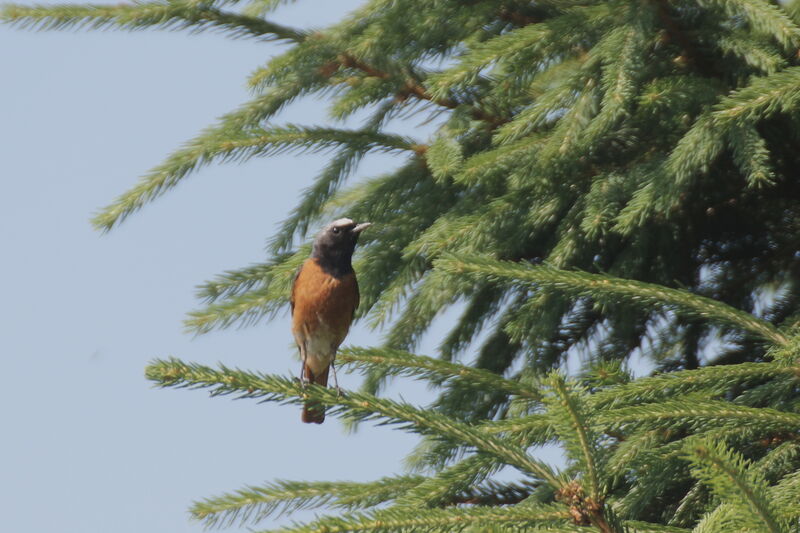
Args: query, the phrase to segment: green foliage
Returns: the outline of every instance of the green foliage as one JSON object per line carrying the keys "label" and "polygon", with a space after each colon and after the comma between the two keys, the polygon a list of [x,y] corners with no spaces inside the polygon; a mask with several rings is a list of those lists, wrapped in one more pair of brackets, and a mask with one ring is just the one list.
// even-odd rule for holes
{"label": "green foliage", "polygon": [[93,29],[116,28],[131,30],[138,30],[152,27],[175,30],[190,29],[195,31],[218,30],[232,37],[247,37],[269,40],[299,41],[305,38],[306,33],[258,18],[244,16],[214,8],[211,4],[203,4],[195,2],[157,1],[112,5],[35,5],[31,6],[7,5],[3,8],[2,18],[24,28],[47,30],[87,27]]}
{"label": "green foliage", "polygon": [[259,522],[273,514],[290,513],[298,510],[327,506],[344,509],[357,509],[375,506],[393,499],[420,484],[423,480],[422,476],[403,476],[383,479],[369,483],[337,482],[307,482],[279,481],[260,486],[246,487],[231,493],[197,502],[191,508],[192,518],[203,522],[206,527],[229,527],[237,523],[245,524]]}
{"label": "green foliage", "polygon": [[232,129],[227,118],[220,126],[208,130],[192,141],[145,177],[133,188],[118,198],[116,202],[97,215],[93,221],[96,227],[107,230],[145,204],[176,185],[183,178],[198,167],[215,161],[232,162],[244,162],[253,157],[273,155],[291,151],[300,152],[329,150],[336,147],[344,147],[353,152],[411,150],[413,145],[406,139],[393,135],[382,134],[370,131],[348,131],[329,128],[310,128],[291,125],[266,129],[258,127]]}
{"label": "green foliage", "polygon": [[[662,523],[684,499],[693,498],[697,531],[723,531],[742,523],[752,531],[790,532],[797,513],[792,505],[779,505],[797,495],[800,465],[800,413],[761,406],[748,407],[747,380],[758,382],[764,387],[779,385],[782,374],[792,375],[792,389],[777,388],[797,402],[798,369],[775,361],[689,371],[628,382],[613,379],[605,384],[591,381],[589,388],[556,373],[528,385],[502,385],[500,381],[472,368],[391,351],[351,349],[342,354],[343,365],[360,369],[376,364],[422,379],[447,380],[476,389],[506,388],[511,394],[527,401],[539,413],[468,426],[437,413],[363,393],[335,391],[315,386],[304,387],[285,378],[223,368],[216,369],[174,360],[153,362],[147,369],[148,378],[163,387],[207,388],[213,394],[297,404],[312,399],[328,405],[331,412],[351,419],[372,420],[436,438],[439,445],[463,447],[467,455],[456,454],[428,474],[384,479],[373,483],[280,482],[261,487],[250,487],[196,504],[192,515],[209,525],[254,524],[276,513],[320,506],[343,512],[300,526],[289,531],[457,531],[469,527],[486,527],[490,520],[504,531],[539,527],[550,530],[578,531],[580,526],[593,526],[602,531],[688,531]],[[569,461],[559,473],[524,451],[554,438],[563,443]],[[504,464],[517,467],[530,478],[525,484],[501,483],[488,480]],[[715,498],[694,498],[692,476],[712,488]],[[639,405],[620,407],[606,398],[636,398]],[[377,506],[382,509],[363,513],[354,510]],[[703,399],[709,396],[726,397],[722,400]],[[724,443],[742,450],[733,453]],[[375,361],[381,352],[387,361]]]}
{"label": "green foliage", "polygon": [[484,280],[509,279],[516,284],[527,282],[535,287],[551,288],[566,292],[578,297],[587,297],[601,301],[623,301],[648,308],[670,306],[676,313],[694,317],[710,318],[717,322],[736,326],[780,345],[787,343],[786,338],[767,322],[731,308],[719,302],[683,291],[629,280],[623,280],[603,275],[578,272],[568,272],[546,267],[527,267],[508,262],[500,263],[489,258],[471,257],[465,260],[454,256],[444,256],[436,262],[439,268],[450,273],[460,275],[477,275]]}
{"label": "green foliage", "polygon": [[744,527],[753,531],[769,531],[775,533],[785,530],[785,526],[781,525],[773,510],[768,497],[766,482],[757,472],[751,472],[748,464],[740,455],[730,451],[722,444],[711,442],[701,442],[689,446],[695,474],[703,482],[712,486],[713,490],[720,499],[731,503],[725,510],[736,515],[735,519],[739,522],[738,528]]}
{"label": "green foliage", "polygon": [[381,349],[367,349],[350,347],[342,349],[337,355],[337,360],[349,364],[352,369],[366,372],[375,368],[380,368],[388,374],[398,376],[409,376],[419,379],[440,384],[449,379],[457,379],[463,384],[468,384],[478,390],[483,389],[501,390],[520,397],[535,400],[541,399],[541,394],[536,388],[514,380],[504,379],[501,375],[477,368],[472,368],[428,357],[418,356],[397,350]]}
{"label": "green foliage", "polygon": [[[146,376],[161,387],[205,388],[213,394],[287,403],[318,402],[348,422],[372,421],[419,434],[423,441],[407,462],[418,473],[366,483],[283,481],[245,488],[194,504],[192,515],[208,526],[254,526],[280,513],[322,508],[319,518],[281,531],[552,531],[651,532],[800,531],[800,254],[800,186],[796,177],[800,162],[800,3],[757,0],[553,0],[529,1],[370,0],[333,26],[316,30],[288,28],[267,19],[284,0],[186,0],[98,6],[4,6],[1,20],[29,29],[102,28],[219,31],[223,36],[283,41],[287,49],[255,70],[247,81],[254,97],[171,155],[94,218],[96,227],[107,231],[211,162],[240,162],[290,151],[331,153],[331,159],[274,236],[265,262],[222,274],[197,289],[203,306],[189,315],[186,328],[198,334],[273,317],[285,308],[295,270],[308,254],[310,234],[324,221],[342,215],[375,223],[359,246],[360,317],[385,334],[381,347],[343,349],[338,358],[345,368],[365,375],[362,392],[304,388],[287,378],[171,360],[153,362]],[[284,107],[307,96],[326,100],[333,122],[367,117],[360,126],[279,124]],[[399,376],[426,381],[439,393],[431,406],[417,406],[377,396],[386,380]],[[431,358],[412,354],[434,320],[450,305],[463,309]],[[398,155],[398,168],[348,184],[362,159],[375,152]],[[555,444],[564,449],[564,462],[550,465],[536,457],[538,447]],[[632,377],[632,359],[654,366],[652,376]],[[407,125],[436,124],[428,139]],[[519,474],[514,482],[497,474],[509,465]]]}

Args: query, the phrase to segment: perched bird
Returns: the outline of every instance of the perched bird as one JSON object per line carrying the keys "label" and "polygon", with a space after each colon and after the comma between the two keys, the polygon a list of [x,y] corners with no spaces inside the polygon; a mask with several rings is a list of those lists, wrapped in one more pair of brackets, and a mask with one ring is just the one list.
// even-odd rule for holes
{"label": "perched bird", "polygon": [[[359,235],[370,223],[357,224],[349,218],[341,218],[325,226],[315,239],[311,256],[303,263],[294,281],[291,297],[292,319],[292,331],[300,352],[302,363],[301,380],[303,384],[310,383],[327,386],[329,371],[334,363],[337,349],[347,334],[359,301],[358,285],[351,260]],[[314,402],[307,402],[303,407],[302,421],[306,423],[323,423],[325,416],[324,407]]]}

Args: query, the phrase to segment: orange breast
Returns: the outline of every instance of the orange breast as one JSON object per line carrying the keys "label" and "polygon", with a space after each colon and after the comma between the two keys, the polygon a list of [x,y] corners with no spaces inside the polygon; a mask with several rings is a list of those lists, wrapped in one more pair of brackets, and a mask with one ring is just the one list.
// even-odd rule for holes
{"label": "orange breast", "polygon": [[346,336],[359,300],[357,281],[354,272],[338,278],[324,272],[315,259],[309,258],[304,264],[294,284],[292,292],[292,330],[296,338],[306,338],[318,333],[330,338],[330,343],[334,352]]}

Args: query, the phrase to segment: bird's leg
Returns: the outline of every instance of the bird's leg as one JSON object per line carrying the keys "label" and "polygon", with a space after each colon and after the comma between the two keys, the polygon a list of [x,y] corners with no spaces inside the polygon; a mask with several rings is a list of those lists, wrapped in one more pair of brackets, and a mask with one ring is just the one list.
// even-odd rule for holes
{"label": "bird's leg", "polygon": [[307,352],[303,343],[300,347],[302,362],[300,372],[300,383],[302,388],[305,389],[307,382],[305,375],[306,371]]}
{"label": "bird's leg", "polygon": [[331,362],[331,367],[333,371],[334,383],[335,388],[337,392],[337,396],[341,396],[342,392],[338,384],[338,380],[335,365],[335,356]]}

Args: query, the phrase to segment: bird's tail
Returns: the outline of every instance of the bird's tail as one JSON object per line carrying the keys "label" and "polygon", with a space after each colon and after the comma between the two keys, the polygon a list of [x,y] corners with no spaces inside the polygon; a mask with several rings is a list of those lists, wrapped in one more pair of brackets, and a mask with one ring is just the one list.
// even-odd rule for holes
{"label": "bird's tail", "polygon": [[[325,418],[325,409],[323,405],[314,401],[306,401],[303,407],[302,418],[302,422],[307,423],[313,423],[320,424],[324,422]],[[330,367],[328,367],[318,375],[315,375],[307,364],[304,368],[304,377],[308,383],[313,383],[324,387],[327,386],[328,378]]]}

